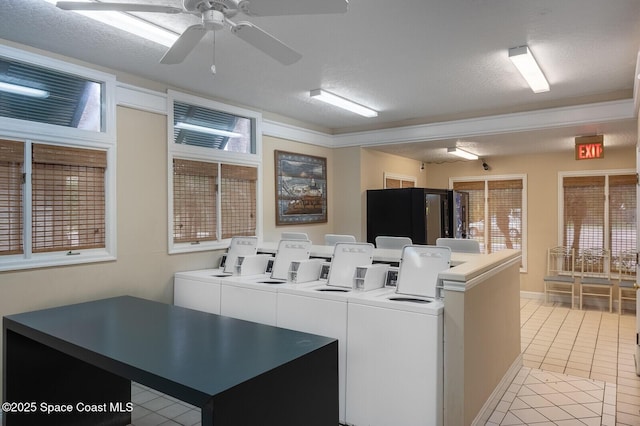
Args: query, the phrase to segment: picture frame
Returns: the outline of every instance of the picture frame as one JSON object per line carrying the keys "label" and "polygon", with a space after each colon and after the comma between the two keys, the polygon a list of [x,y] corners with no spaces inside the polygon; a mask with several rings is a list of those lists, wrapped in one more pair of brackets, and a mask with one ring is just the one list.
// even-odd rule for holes
{"label": "picture frame", "polygon": [[297,153],[276,150],[274,154],[275,160],[276,226],[318,223],[327,223],[327,162],[326,158]]}

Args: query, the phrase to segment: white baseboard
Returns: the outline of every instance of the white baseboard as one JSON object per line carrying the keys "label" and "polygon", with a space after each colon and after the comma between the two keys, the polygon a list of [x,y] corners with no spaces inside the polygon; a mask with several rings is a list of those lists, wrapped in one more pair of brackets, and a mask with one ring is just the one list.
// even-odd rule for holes
{"label": "white baseboard", "polygon": [[544,293],[542,292],[521,291],[520,291],[520,297],[526,299],[544,300]]}
{"label": "white baseboard", "polygon": [[502,397],[509,387],[522,367],[523,365],[523,358],[521,353],[516,358],[499,383],[493,391],[471,424],[473,426],[484,426],[500,401]]}

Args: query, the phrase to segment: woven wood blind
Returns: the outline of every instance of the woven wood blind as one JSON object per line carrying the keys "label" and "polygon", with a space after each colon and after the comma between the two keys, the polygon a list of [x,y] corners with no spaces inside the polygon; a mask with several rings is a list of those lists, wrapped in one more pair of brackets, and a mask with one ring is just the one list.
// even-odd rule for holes
{"label": "woven wood blind", "polygon": [[618,259],[623,251],[636,251],[636,232],[637,226],[636,219],[637,215],[636,174],[630,175],[613,175],[609,177],[609,200],[608,204],[609,212],[609,240],[612,258],[614,261]]}
{"label": "woven wood blind", "polygon": [[454,184],[453,189],[459,191],[466,191],[477,190],[484,191],[485,186],[485,182],[483,181],[464,181],[462,182],[454,182]]}
{"label": "woven wood blind", "polygon": [[578,177],[563,177],[564,197],[564,245],[574,248],[578,254],[582,249],[597,248],[604,248],[605,188],[605,176],[582,176]]}
{"label": "woven wood blind", "polygon": [[522,222],[521,218],[522,214],[522,195],[523,183],[522,179],[515,179],[511,180],[492,180],[488,181],[488,196],[489,212],[491,227],[486,230],[487,234],[485,237],[488,243],[488,252],[494,252],[507,248],[521,249]]}
{"label": "woven wood blind", "polygon": [[485,181],[462,181],[460,182],[454,182],[453,188],[457,191],[463,191],[469,194],[469,203],[468,207],[469,217],[468,232],[469,238],[477,240],[480,242],[481,252],[485,251],[484,241],[485,241],[484,227],[485,219]]}
{"label": "woven wood blind", "polygon": [[395,189],[402,188],[402,181],[398,179],[388,178],[387,178],[385,182],[385,188],[390,189]]}
{"label": "woven wood blind", "polygon": [[179,159],[173,159],[173,213],[174,243],[196,243],[202,241],[208,241],[217,240],[217,218],[216,185],[219,164]]}
{"label": "woven wood blind", "polygon": [[385,179],[385,189],[410,188],[415,187],[415,181],[411,180],[399,178],[387,177]]}
{"label": "woven wood blind", "polygon": [[0,140],[0,255],[23,254],[23,197],[22,188],[23,178],[24,144],[20,142]]}
{"label": "woven wood blind", "polygon": [[35,144],[33,148],[32,189],[32,251],[36,253],[41,252],[98,248],[105,248],[105,186],[106,152],[97,150],[61,147]]}
{"label": "woven wood blind", "polygon": [[[453,189],[457,191],[462,191],[469,194],[469,237],[480,242],[482,251],[489,253],[507,248],[521,249],[522,233],[522,201],[523,179],[510,179],[508,180],[490,180],[464,181],[454,182]],[[485,218],[485,201],[487,204],[489,215]],[[485,194],[485,184],[488,190]]]}
{"label": "woven wood blind", "polygon": [[221,181],[220,179],[221,190],[222,238],[229,238],[235,236],[252,236],[256,234],[256,214],[257,192],[257,167],[252,167],[223,164],[221,166]]}
{"label": "woven wood blind", "polygon": [[488,182],[488,187],[490,191],[493,190],[506,189],[523,190],[523,183],[522,179],[513,179],[511,180],[492,180]]}

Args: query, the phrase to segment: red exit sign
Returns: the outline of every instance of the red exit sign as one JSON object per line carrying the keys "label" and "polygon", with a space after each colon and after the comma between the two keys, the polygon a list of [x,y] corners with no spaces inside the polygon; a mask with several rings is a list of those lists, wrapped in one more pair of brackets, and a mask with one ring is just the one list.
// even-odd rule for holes
{"label": "red exit sign", "polygon": [[604,158],[604,149],[603,136],[599,135],[595,136],[575,137],[575,160],[584,160]]}

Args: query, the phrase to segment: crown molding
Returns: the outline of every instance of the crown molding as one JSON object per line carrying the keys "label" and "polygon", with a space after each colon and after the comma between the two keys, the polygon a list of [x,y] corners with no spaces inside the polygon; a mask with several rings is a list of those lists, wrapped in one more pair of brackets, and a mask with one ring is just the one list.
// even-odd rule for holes
{"label": "crown molding", "polygon": [[333,148],[334,146],[334,136],[327,133],[311,130],[296,126],[275,121],[263,119],[263,135],[296,141],[324,147]]}
{"label": "crown molding", "polygon": [[[334,135],[272,120],[262,119],[262,131],[263,135],[329,148],[360,147],[417,142],[455,138],[466,138],[478,136],[519,132],[616,121],[637,118],[640,84],[636,83],[633,99],[611,101],[506,114],[442,122],[340,134]],[[117,104],[161,114],[167,114],[166,94],[145,89],[117,82]]]}
{"label": "crown molding", "polygon": [[630,119],[635,117],[633,100],[629,99],[565,107],[554,108],[468,119],[402,127],[342,134],[333,136],[334,147],[371,146],[401,143],[420,142],[434,140],[454,138],[465,138],[486,135],[528,131],[571,126],[575,125],[599,123]]}

